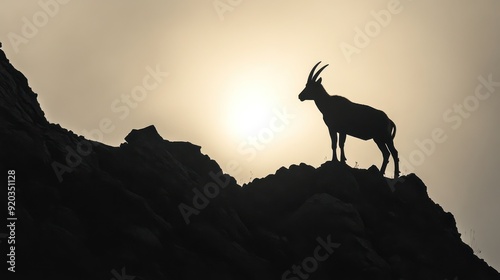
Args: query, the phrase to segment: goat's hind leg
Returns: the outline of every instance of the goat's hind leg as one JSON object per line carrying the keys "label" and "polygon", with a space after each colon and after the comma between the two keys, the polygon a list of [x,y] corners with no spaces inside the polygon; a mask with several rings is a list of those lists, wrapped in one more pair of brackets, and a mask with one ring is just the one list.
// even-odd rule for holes
{"label": "goat's hind leg", "polygon": [[400,171],[399,170],[399,164],[398,151],[395,149],[393,141],[392,140],[387,143],[387,146],[389,149],[394,161],[394,179],[398,178],[399,176]]}
{"label": "goat's hind leg", "polygon": [[376,140],[374,138],[374,140],[381,151],[383,156],[383,162],[380,171],[382,175],[384,175],[389,159],[390,153],[387,147],[386,148],[386,144],[384,141]]}

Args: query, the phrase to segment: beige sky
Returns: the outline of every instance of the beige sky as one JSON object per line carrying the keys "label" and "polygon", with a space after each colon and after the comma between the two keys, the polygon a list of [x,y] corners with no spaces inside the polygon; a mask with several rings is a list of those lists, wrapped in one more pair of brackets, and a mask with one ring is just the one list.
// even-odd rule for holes
{"label": "beige sky", "polygon": [[[320,60],[331,65],[322,73],[324,86],[330,94],[343,95],[352,101],[370,105],[386,112],[398,127],[395,143],[401,158],[412,164],[401,167],[403,174],[414,172],[427,184],[432,199],[454,214],[465,242],[472,244],[471,230],[475,232],[474,250],[491,265],[500,270],[500,229],[497,216],[500,212],[498,173],[500,165],[499,133],[500,103],[500,50],[500,2],[493,0],[466,1],[446,0],[440,1],[422,0],[332,1],[194,0],[100,1],[58,0],[24,1],[4,0],[0,5],[0,40],[11,62],[27,76],[48,119],[78,133],[111,145],[119,145],[130,130],[154,124],[165,139],[188,141],[202,146],[202,151],[214,159],[241,183],[275,172],[279,167],[302,162],[316,166],[331,158],[330,138],[320,114],[313,102],[300,102],[297,97],[304,86],[311,67]],[[381,155],[375,144],[348,137],[346,144],[347,163],[364,168],[381,164]],[[386,174],[392,174],[392,161]]]}

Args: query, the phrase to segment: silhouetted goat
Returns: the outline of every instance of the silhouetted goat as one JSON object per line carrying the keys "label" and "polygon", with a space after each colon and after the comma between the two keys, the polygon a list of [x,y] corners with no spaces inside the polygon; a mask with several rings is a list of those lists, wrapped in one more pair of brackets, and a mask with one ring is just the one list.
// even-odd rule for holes
{"label": "silhouetted goat", "polygon": [[384,112],[365,105],[354,103],[350,101],[346,98],[338,95],[330,96],[326,91],[321,83],[323,78],[318,78],[320,74],[328,65],[323,66],[315,75],[314,73],[317,67],[321,62],[318,62],[312,69],[309,75],[305,88],[299,95],[300,101],[309,100],[314,100],[316,105],[323,115],[324,121],[328,127],[332,143],[333,155],[332,160],[338,161],[336,153],[337,139],[337,133],[339,133],[339,144],[341,152],[341,160],[344,164],[346,160],[344,150],[344,146],[346,135],[350,135],[365,140],[373,139],[381,151],[383,156],[383,162],[380,170],[383,175],[389,161],[389,156],[391,153],[394,160],[395,169],[394,172],[394,178],[399,177],[399,166],[398,153],[394,146],[393,140],[396,133],[396,125],[388,117]]}

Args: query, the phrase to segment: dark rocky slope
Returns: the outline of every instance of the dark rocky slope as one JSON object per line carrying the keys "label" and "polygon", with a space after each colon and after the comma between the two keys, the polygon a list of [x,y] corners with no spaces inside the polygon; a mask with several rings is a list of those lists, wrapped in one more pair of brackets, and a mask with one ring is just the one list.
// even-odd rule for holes
{"label": "dark rocky slope", "polygon": [[[162,139],[153,126],[131,132],[120,147],[112,147],[86,139],[47,121],[25,77],[10,64],[4,53],[0,51],[0,166],[4,175],[9,169],[16,172],[16,275],[26,275],[36,279],[257,279],[500,279],[499,274],[474,254],[470,247],[461,241],[453,215],[444,211],[428,197],[425,184],[415,175],[404,176],[397,182],[388,183],[375,167],[364,170],[327,162],[317,169],[304,164],[279,169],[275,174],[240,187],[231,176],[224,175],[216,162],[200,152],[200,147],[186,142],[172,142]],[[7,252],[6,242],[2,242],[2,256]]]}

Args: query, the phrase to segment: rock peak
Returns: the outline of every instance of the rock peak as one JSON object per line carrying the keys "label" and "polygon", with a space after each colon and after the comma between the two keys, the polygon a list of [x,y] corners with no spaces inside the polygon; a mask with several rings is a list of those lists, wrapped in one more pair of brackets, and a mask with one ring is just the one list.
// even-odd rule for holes
{"label": "rock peak", "polygon": [[125,138],[125,139],[129,144],[133,144],[156,143],[162,143],[164,140],[159,134],[156,129],[155,125],[151,125],[141,129],[133,129]]}

